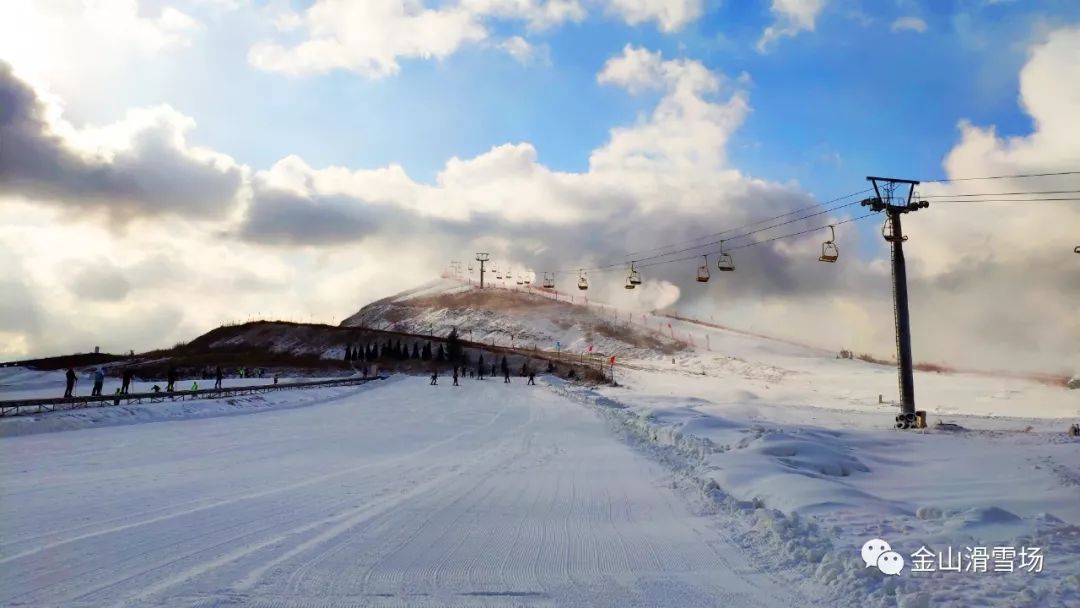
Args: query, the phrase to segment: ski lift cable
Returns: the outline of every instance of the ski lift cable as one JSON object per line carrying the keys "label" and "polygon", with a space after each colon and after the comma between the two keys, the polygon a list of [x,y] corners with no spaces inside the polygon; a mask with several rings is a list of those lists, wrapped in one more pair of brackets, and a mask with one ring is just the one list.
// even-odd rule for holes
{"label": "ski lift cable", "polygon": [[728,229],[696,237],[682,243],[674,243],[655,247],[648,249],[625,253],[623,264],[625,260],[638,254],[651,252],[678,246],[682,244],[713,238],[733,232],[799,213],[822,206],[828,205],[856,196],[871,192],[873,188],[868,188],[826,201],[817,203],[796,209],[795,210]]}
{"label": "ski lift cable", "polygon": [[[811,214],[802,216],[723,239],[724,242],[739,239],[810,218],[857,204],[857,201],[837,206]],[[940,200],[935,200],[934,203],[961,203],[984,202],[1005,203],[1012,202],[1016,203],[1031,202],[1053,202],[1078,201],[1080,198],[1030,198],[1026,199],[1004,200],[988,199]],[[644,257],[638,260],[638,262],[654,260],[691,251],[718,244],[721,241],[714,241],[662,254]],[[771,242],[778,239],[767,239],[736,247],[728,247],[726,251],[733,251],[761,243]],[[596,272],[601,272],[613,268],[625,267],[625,262],[589,269]],[[782,236],[776,238],[786,238],[790,236],[796,236],[828,227],[810,229],[789,235]],[[870,216],[864,215],[857,218],[840,221],[834,225],[839,225]],[[700,253],[692,256],[677,259],[670,262],[683,261],[696,258]],[[641,268],[659,265],[654,262],[647,264],[637,264]],[[1062,193],[1071,193],[1066,190]]]}
{"label": "ski lift cable", "polygon": [[1051,191],[1032,191],[1010,192],[972,193],[921,195],[917,198],[925,199],[946,198],[962,198],[977,197],[1000,196],[1040,195],[1057,194],[1080,194],[1080,190],[1053,190]]}
{"label": "ski lift cable", "polygon": [[[804,215],[788,220],[766,226],[722,239],[699,244],[673,251],[634,259],[638,262],[656,260],[666,257],[717,245],[723,240],[724,242],[742,238],[770,230],[779,227],[825,214],[858,204],[859,200],[833,206],[814,213]],[[599,272],[615,268],[625,267],[626,261],[585,269],[590,271]],[[770,220],[763,220],[745,226],[751,226]],[[792,215],[793,212],[772,219]],[[703,254],[697,253],[693,258]],[[859,194],[867,191],[860,191]],[[689,258],[680,258],[684,260]]]}
{"label": "ski lift cable", "polygon": [[[816,227],[778,236],[772,238],[753,242],[731,248],[724,248],[723,252],[726,253],[733,251],[780,240],[799,236],[823,230],[828,229],[830,225],[824,225]],[[655,261],[647,264],[637,264],[636,268],[646,268],[698,259],[702,254],[697,254],[675,259]],[[862,220],[868,218],[877,216],[877,213],[872,212],[863,215],[831,223],[833,227]],[[718,255],[720,251],[710,251],[707,255]],[[608,272],[611,270],[605,269],[596,272]]]}
{"label": "ski lift cable", "polygon": [[[757,225],[793,215],[809,210],[832,204],[852,197],[861,195],[872,191],[872,189],[863,189],[826,201],[813,204],[788,212],[742,225],[677,243],[673,243],[644,250],[628,252],[622,255],[620,261],[583,269],[587,271],[600,271],[623,266],[632,258],[636,260],[650,260],[680,253],[694,249],[715,245],[720,241],[712,241],[683,249],[645,257],[635,257],[639,254],[665,249],[696,241],[707,239],[752,227]],[[805,216],[810,217],[856,204],[858,201],[829,208],[825,211]],[[581,267],[562,269],[558,272],[572,272],[581,270]],[[796,221],[803,218],[798,218],[789,222],[782,223],[772,227],[759,229],[761,231]],[[737,236],[723,239],[729,240],[741,237]],[[756,233],[756,231],[739,236]]]}
{"label": "ski lift cable", "polygon": [[1079,175],[1080,171],[1064,171],[1062,172],[1054,172],[1026,174],[1003,175],[974,177],[968,177],[933,180],[922,180],[922,183],[945,183],[963,181],[985,180],[1006,179],[1033,178],[1070,175]]}
{"label": "ski lift cable", "polygon": [[1055,198],[1039,198],[1017,199],[953,199],[937,200],[931,201],[935,204],[944,203],[1030,203],[1053,202],[1070,202],[1080,201],[1080,197],[1057,197]]}

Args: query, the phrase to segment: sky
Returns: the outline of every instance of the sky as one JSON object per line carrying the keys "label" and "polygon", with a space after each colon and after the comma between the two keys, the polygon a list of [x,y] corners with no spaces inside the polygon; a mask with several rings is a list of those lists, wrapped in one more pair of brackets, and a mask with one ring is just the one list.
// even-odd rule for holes
{"label": "sky", "polygon": [[[627,261],[627,252],[681,242],[862,191],[870,174],[925,180],[1080,170],[1080,4],[1065,0],[309,0],[7,0],[0,10],[0,360],[91,350],[144,350],[188,340],[225,321],[261,316],[336,323],[366,303],[435,277],[449,262],[485,250],[505,266],[541,273]],[[1080,367],[1080,266],[1071,248],[1080,243],[1080,203],[942,205],[907,216],[906,229],[916,359],[963,366],[1073,373]],[[888,251],[874,218],[837,226],[842,262],[829,266],[815,262],[824,231],[740,250],[737,272],[699,286],[692,261],[648,267],[643,289],[621,290],[624,269],[593,276],[593,297],[638,308],[666,306],[757,330],[887,356],[893,347]],[[922,184],[918,193],[939,198],[975,193],[1080,189],[1078,175]],[[864,211],[855,205],[746,238],[751,240],[853,219]]]}

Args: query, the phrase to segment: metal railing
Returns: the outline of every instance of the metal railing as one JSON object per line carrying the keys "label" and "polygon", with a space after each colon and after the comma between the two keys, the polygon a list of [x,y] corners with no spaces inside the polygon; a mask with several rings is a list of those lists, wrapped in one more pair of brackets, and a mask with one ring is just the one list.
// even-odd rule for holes
{"label": "metal railing", "polygon": [[7,400],[0,401],[0,417],[80,408],[101,407],[144,402],[157,403],[168,401],[200,399],[211,399],[295,389],[361,385],[373,380],[387,378],[387,376],[350,377],[325,380],[254,385],[207,389],[134,393],[126,393],[97,396],[76,396],[65,398],[46,398]]}

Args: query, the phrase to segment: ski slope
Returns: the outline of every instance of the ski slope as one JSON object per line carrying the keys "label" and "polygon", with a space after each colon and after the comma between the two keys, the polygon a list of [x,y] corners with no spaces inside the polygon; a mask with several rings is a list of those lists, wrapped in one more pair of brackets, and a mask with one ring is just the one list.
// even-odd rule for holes
{"label": "ski slope", "polygon": [[670,470],[618,437],[606,415],[545,387],[466,379],[461,387],[429,387],[426,379],[396,378],[376,386],[336,390],[314,405],[236,415],[25,435],[0,439],[0,527],[0,604],[36,606],[593,606],[807,606],[816,604],[750,563],[755,559],[716,518],[699,512],[688,492],[680,492]]}

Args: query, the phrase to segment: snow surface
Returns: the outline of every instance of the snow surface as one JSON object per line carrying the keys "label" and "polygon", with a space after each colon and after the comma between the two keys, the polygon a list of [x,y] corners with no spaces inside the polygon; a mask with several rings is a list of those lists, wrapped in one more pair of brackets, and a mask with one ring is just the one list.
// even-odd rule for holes
{"label": "snow surface", "polygon": [[[930,429],[903,432],[894,430],[896,370],[799,344],[593,303],[587,308],[528,306],[498,311],[418,307],[399,323],[448,329],[455,325],[527,332],[573,353],[585,349],[598,315],[617,333],[596,350],[618,349],[617,387],[584,387],[551,380],[536,388],[468,380],[462,388],[428,387],[425,380],[396,380],[374,387],[285,392],[232,403],[199,402],[199,412],[168,404],[52,413],[30,421],[0,420],[0,436],[77,427],[250,412],[258,414],[0,439],[3,479],[0,604],[91,605],[110,603],[189,605],[605,605],[858,606],[916,608],[927,606],[1080,607],[1080,441],[1065,434],[1069,424],[1080,421],[1080,391],[1024,379],[973,373],[915,373],[917,404],[930,413]],[[1046,559],[1042,573],[905,573],[891,578],[863,565],[858,550],[870,538],[884,538],[906,557],[919,548],[1040,547]],[[0,378],[0,391],[56,390],[55,380],[24,372]],[[442,280],[398,298],[405,303],[463,293],[461,284]],[[645,333],[666,337],[661,349],[637,346]]]}
{"label": "snow surface", "polygon": [[718,520],[684,500],[668,468],[618,439],[598,413],[541,386],[470,380],[461,387],[429,387],[425,379],[403,378],[343,391],[316,405],[244,415],[40,434],[0,439],[4,501],[0,501],[0,604],[43,606],[311,606],[382,605],[569,606],[816,606],[800,589],[786,589],[779,571],[747,567],[755,559]]}

